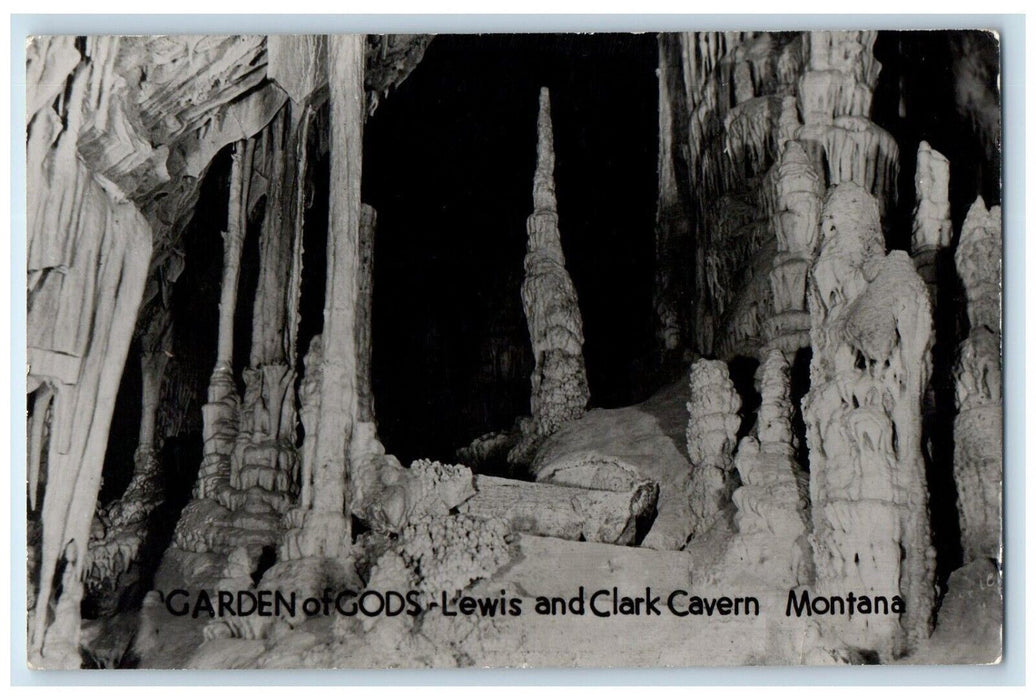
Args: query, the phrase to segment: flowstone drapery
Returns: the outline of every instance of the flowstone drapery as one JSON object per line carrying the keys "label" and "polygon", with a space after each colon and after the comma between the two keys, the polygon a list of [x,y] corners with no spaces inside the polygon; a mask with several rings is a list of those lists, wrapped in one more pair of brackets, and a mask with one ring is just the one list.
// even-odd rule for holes
{"label": "flowstone drapery", "polygon": [[[29,453],[30,508],[39,510],[38,589],[29,622],[29,657],[31,666],[62,668],[79,667],[80,606],[90,533],[115,399],[143,294],[152,250],[151,226],[132,201],[116,188],[108,188],[79,159],[78,142],[82,132],[96,126],[92,110],[97,100],[110,98],[113,86],[105,71],[118,46],[118,37],[93,38],[78,48],[72,36],[34,39],[29,48],[29,123],[27,143],[28,248],[27,336],[28,392],[37,392]],[[63,562],[62,580],[55,580]]]}

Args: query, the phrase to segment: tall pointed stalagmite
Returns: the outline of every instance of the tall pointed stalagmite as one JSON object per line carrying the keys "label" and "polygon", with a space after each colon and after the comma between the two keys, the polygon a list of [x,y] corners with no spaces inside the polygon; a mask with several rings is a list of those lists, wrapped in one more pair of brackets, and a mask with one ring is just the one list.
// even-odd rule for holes
{"label": "tall pointed stalagmite", "polygon": [[531,418],[523,427],[521,440],[508,456],[512,462],[527,462],[540,441],[554,432],[565,423],[581,417],[590,398],[582,352],[584,337],[576,292],[566,269],[559,229],[554,181],[554,156],[549,91],[544,86],[540,93],[538,124],[537,165],[533,182],[533,212],[527,221],[528,243],[524,266],[525,274],[521,292],[535,359],[531,391]]}

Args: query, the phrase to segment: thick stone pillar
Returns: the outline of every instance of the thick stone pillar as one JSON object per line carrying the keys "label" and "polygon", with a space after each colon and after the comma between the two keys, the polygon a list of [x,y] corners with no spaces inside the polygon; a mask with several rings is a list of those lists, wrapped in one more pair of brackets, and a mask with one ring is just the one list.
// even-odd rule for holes
{"label": "thick stone pillar", "polygon": [[903,608],[890,615],[872,615],[864,619],[835,617],[820,621],[833,647],[875,650],[886,660],[908,652],[931,633],[935,566],[928,521],[928,498],[921,432],[922,402],[930,371],[932,335],[931,307],[926,289],[905,251],[885,255],[877,200],[858,185],[848,182],[831,189],[825,201],[821,222],[820,253],[809,274],[809,302],[812,340],[811,389],[802,403],[810,451],[810,480],[816,584],[812,591],[819,595],[844,595],[847,591],[870,596],[900,596]]}
{"label": "thick stone pillar", "polygon": [[264,491],[262,502],[249,503],[250,512],[267,514],[276,522],[289,501],[282,497],[295,489],[298,481],[298,461],[294,444],[297,416],[295,399],[294,338],[300,279],[302,226],[306,128],[304,123],[309,111],[289,101],[264,132],[262,160],[269,180],[266,208],[259,241],[259,278],[254,302],[250,367],[244,371],[245,391],[240,410],[239,432],[231,463],[230,485],[242,492],[257,486]]}
{"label": "thick stone pillar", "polygon": [[764,340],[773,346],[790,353],[809,344],[809,315],[806,302],[806,281],[808,270],[815,255],[819,236],[819,222],[823,188],[821,181],[804,149],[797,141],[788,140],[776,170],[776,209],[771,219],[777,240],[777,251],[770,274],[770,279],[775,315],[764,321]]}
{"label": "thick stone pillar", "polygon": [[293,513],[292,522],[296,530],[287,534],[286,550],[296,556],[337,556],[351,545],[351,495],[349,453],[358,411],[357,380],[358,347],[356,333],[357,309],[360,293],[359,271],[361,266],[361,209],[360,192],[365,92],[363,80],[365,41],[364,35],[342,35],[328,37],[328,71],[330,91],[331,168],[326,291],[319,390],[320,404],[314,433],[307,435],[307,440],[314,439],[311,464],[304,469],[311,484],[302,486],[312,510]]}

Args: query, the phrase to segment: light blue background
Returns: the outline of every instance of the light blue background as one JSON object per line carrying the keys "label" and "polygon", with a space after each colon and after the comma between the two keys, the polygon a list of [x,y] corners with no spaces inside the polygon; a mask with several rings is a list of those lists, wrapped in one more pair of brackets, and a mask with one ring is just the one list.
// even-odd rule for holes
{"label": "light blue background", "polygon": [[[1019,685],[1024,682],[1025,632],[1024,583],[1025,532],[1024,521],[1024,388],[1025,134],[1025,32],[1023,15],[563,15],[554,16],[486,15],[337,16],[333,15],[11,15],[11,188],[11,301],[11,495],[11,680],[13,685],[342,685],[657,685],[688,684],[733,685],[956,685]],[[136,34],[207,33],[224,34],[388,32],[404,33],[495,32],[863,29],[988,28],[1000,32],[1003,69],[1001,79],[1004,116],[1003,161],[1004,270],[1005,542],[1005,638],[1003,663],[995,666],[949,667],[885,666],[842,668],[566,669],[544,670],[248,671],[157,671],[147,670],[30,672],[26,667],[25,552],[25,419],[25,210],[25,36],[36,34]]]}

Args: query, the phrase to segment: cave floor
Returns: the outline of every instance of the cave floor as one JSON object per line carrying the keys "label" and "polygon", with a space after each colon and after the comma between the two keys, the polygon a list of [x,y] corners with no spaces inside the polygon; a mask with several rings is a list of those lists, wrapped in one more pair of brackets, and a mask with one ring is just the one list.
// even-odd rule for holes
{"label": "cave floor", "polygon": [[[271,625],[260,639],[227,637],[205,640],[207,618],[172,617],[159,603],[144,606],[135,644],[141,668],[331,668],[498,667],[678,667],[714,665],[836,664],[840,659],[816,652],[822,646],[815,618],[786,616],[788,588],[778,589],[762,573],[732,554],[733,529],[728,518],[686,544],[686,499],[668,484],[683,484],[689,469],[684,439],[687,390],[682,382],[664,388],[642,404],[623,408],[594,410],[552,436],[539,450],[533,470],[576,455],[591,453],[616,457],[662,485],[657,518],[639,548],[520,534],[513,538],[510,562],[489,578],[477,582],[465,593],[476,598],[522,597],[521,616],[445,615],[441,607],[429,608],[417,616],[354,618],[314,616],[291,625],[282,620]],[[954,573],[934,635],[913,654],[895,663],[989,663],[999,657],[999,580],[992,566],[973,565]],[[759,615],[677,615],[666,605],[672,591],[686,591],[675,598],[677,613],[686,608],[689,597],[758,599]],[[569,600],[580,595],[587,601],[596,591],[605,591],[596,607],[611,614],[536,614],[535,597]],[[639,615],[622,615],[610,602],[625,597],[659,597],[660,614],[648,613],[646,602]]]}

